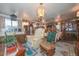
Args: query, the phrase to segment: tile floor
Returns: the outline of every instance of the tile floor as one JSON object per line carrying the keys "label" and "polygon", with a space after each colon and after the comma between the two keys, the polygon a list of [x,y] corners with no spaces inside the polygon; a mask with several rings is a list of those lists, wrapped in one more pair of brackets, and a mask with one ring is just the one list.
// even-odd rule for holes
{"label": "tile floor", "polygon": [[[75,44],[73,44],[66,42],[57,42],[56,44],[56,48],[54,56],[75,56]],[[32,56],[47,56],[44,54],[40,53],[40,48],[39,48],[33,53],[36,53]],[[15,56],[15,53],[11,54],[9,55],[11,56]]]}
{"label": "tile floor", "polygon": [[[57,43],[56,41],[56,48],[54,56],[75,56],[75,41],[66,41],[68,42],[64,41],[66,42],[62,41],[58,41]],[[41,56],[46,55],[41,53],[40,52],[40,48],[38,48],[36,52],[35,56]],[[31,37],[28,37],[28,41],[32,42],[32,41]],[[33,36],[32,35],[32,37],[33,37]],[[31,39],[31,40],[30,41],[30,39]]]}
{"label": "tile floor", "polygon": [[[75,56],[75,44],[73,44],[66,42],[57,42],[56,44],[56,48],[54,56]],[[34,56],[45,56],[45,54],[40,53],[40,49],[38,49],[37,52],[38,53]]]}

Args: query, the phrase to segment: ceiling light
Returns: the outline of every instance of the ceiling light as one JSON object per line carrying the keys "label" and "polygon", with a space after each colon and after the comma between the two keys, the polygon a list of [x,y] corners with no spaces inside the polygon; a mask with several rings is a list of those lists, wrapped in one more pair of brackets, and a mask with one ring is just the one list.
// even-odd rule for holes
{"label": "ceiling light", "polygon": [[40,4],[37,11],[38,17],[44,17],[45,11],[43,3],[40,3]]}

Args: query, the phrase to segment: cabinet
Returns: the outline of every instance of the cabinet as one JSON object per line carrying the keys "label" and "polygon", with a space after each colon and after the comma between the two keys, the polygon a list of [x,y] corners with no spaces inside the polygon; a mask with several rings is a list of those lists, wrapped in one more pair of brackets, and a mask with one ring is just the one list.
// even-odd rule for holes
{"label": "cabinet", "polygon": [[76,30],[76,25],[75,21],[67,20],[68,21],[64,21],[64,23],[62,25],[63,36],[63,40],[66,41],[75,41],[77,39]]}
{"label": "cabinet", "polygon": [[79,20],[76,20],[76,25],[77,33],[77,37],[76,48],[76,55],[79,56]]}

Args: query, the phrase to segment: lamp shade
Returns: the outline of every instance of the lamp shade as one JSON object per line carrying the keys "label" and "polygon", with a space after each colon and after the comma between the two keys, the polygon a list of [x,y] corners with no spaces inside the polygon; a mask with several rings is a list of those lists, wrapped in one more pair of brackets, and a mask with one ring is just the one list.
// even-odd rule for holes
{"label": "lamp shade", "polygon": [[28,26],[29,24],[29,22],[22,22],[23,27],[24,25]]}
{"label": "lamp shade", "polygon": [[76,16],[77,17],[79,17],[79,11],[77,11]]}

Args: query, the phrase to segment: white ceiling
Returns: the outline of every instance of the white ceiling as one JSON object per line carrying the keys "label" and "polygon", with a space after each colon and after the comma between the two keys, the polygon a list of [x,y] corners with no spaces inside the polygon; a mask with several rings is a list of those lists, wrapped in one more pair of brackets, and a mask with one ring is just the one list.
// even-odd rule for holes
{"label": "white ceiling", "polygon": [[[16,12],[16,14],[17,14],[21,16],[23,16],[21,14],[24,12],[28,15],[30,15],[28,16],[32,19],[35,19],[36,15],[36,9],[38,8],[39,4],[40,3],[0,3],[0,13],[10,15]],[[67,12],[71,9],[77,4],[73,3],[45,3],[44,6],[45,6],[45,10],[46,14],[45,13],[45,18],[49,19],[50,18],[56,17],[58,14],[62,14]]]}

